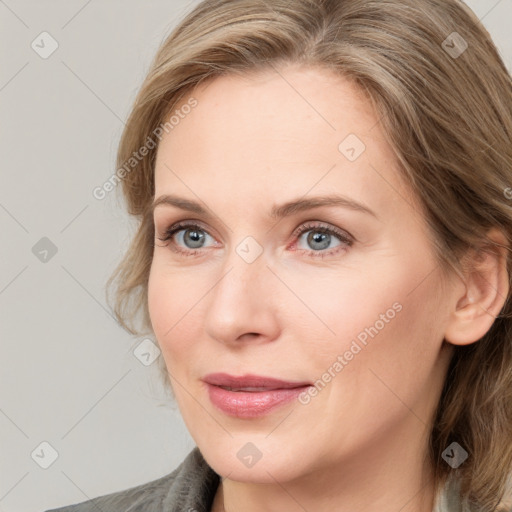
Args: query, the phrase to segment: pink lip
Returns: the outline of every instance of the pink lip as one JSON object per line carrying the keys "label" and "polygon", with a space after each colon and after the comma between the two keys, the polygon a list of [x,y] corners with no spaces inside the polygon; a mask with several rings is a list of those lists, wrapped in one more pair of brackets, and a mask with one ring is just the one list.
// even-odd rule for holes
{"label": "pink lip", "polygon": [[[246,375],[237,377],[222,373],[208,374],[203,379],[208,385],[209,398],[214,405],[226,414],[241,418],[252,418],[266,414],[278,407],[290,402],[311,385],[309,382],[294,382],[254,375]],[[266,388],[260,391],[233,391],[224,389],[220,386],[236,388]]]}

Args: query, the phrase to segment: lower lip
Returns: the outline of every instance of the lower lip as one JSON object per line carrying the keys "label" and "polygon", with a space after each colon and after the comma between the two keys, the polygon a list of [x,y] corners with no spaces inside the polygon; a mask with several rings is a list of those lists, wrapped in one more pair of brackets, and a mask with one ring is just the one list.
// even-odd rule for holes
{"label": "lower lip", "polygon": [[211,402],[218,408],[226,414],[240,418],[252,418],[261,416],[267,414],[273,410],[290,402],[296,398],[310,386],[308,385],[290,389],[279,389],[256,392],[232,391],[226,390],[218,386],[208,384],[208,391]]}

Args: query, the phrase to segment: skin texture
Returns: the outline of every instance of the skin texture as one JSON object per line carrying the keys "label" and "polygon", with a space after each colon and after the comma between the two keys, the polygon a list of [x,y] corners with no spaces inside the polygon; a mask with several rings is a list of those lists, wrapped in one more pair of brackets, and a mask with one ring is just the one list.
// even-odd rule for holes
{"label": "skin texture", "polygon": [[[397,164],[370,103],[353,84],[327,70],[290,65],[241,77],[226,76],[202,85],[192,94],[199,104],[160,142],[155,168],[156,198],[168,193],[199,202],[214,216],[210,218],[165,204],[155,208],[155,247],[149,282],[149,308],[153,328],[167,366],[175,397],[188,429],[208,463],[223,477],[212,511],[330,511],[431,512],[434,498],[426,453],[432,420],[454,345],[474,342],[487,331],[501,306],[496,294],[506,297],[506,279],[493,260],[487,260],[486,279],[465,284],[460,277],[443,278],[420,206],[400,178]],[[401,308],[355,356],[305,405],[296,400],[260,418],[242,419],[227,416],[211,403],[202,377],[215,371],[239,376],[249,373],[288,380],[315,382],[350,348],[357,335],[376,323],[395,303]],[[342,207],[326,206],[295,213],[278,221],[269,217],[271,206],[298,198],[334,194],[345,195],[371,208],[376,216]],[[164,243],[165,231],[179,221],[200,223],[205,245],[192,257],[172,251],[172,246],[192,254],[194,246],[186,227]],[[324,250],[309,235],[319,234],[316,225],[297,237],[294,231],[307,222],[337,228],[353,237],[350,246],[332,235]],[[337,147],[350,134],[356,134],[367,149],[352,162]],[[264,251],[250,264],[239,255],[236,247],[250,235]],[[250,468],[243,464],[236,454],[249,441],[258,448],[262,458]]]}

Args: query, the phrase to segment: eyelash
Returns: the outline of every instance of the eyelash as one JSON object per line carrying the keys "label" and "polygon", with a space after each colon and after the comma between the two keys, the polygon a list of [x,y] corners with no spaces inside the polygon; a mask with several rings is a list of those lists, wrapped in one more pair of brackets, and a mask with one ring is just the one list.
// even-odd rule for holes
{"label": "eyelash", "polygon": [[[316,223],[307,222],[294,232],[293,236],[298,240],[305,232],[313,230],[334,236],[347,247],[339,246],[333,249],[325,251],[325,250],[316,251],[303,249],[298,249],[298,251],[307,253],[314,258],[322,258],[333,255],[345,250],[353,244],[353,239],[347,234],[335,228]],[[165,231],[163,237],[156,237],[163,242],[169,241],[177,232],[191,228],[200,231],[204,232],[211,236],[208,231],[202,228],[199,224],[186,222],[178,222]],[[199,256],[202,251],[198,249],[182,250],[172,242],[170,250],[188,257],[192,257]]]}

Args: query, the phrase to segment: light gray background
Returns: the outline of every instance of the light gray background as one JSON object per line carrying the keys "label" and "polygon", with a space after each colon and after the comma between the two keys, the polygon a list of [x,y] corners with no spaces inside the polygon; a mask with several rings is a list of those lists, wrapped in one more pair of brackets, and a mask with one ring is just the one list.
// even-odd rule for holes
{"label": "light gray background", "polygon": [[[130,336],[115,323],[105,301],[104,284],[126,248],[135,227],[121,208],[115,191],[99,202],[91,193],[115,172],[115,153],[125,118],[157,48],[178,20],[200,2],[180,0],[76,0],[44,1],[0,0],[1,39],[0,96],[1,115],[0,262],[0,438],[0,512],[40,511],[77,502],[156,479],[174,469],[194,446],[176,407],[168,401],[158,381],[155,365],[144,366],[132,353],[141,340]],[[512,62],[512,0],[472,0],[468,2],[492,35],[510,71]],[[30,46],[43,30],[49,32],[60,46],[48,59],[42,59]],[[42,263],[31,250],[45,236],[57,247],[57,254]],[[58,452],[58,458],[45,470],[36,463],[37,458],[44,440]]]}

